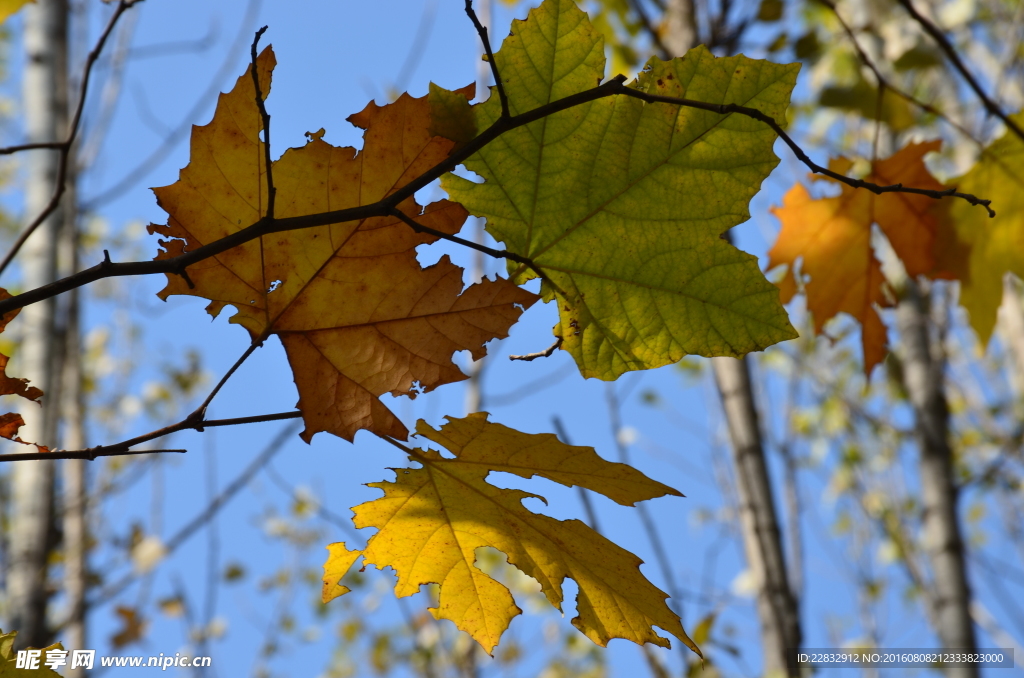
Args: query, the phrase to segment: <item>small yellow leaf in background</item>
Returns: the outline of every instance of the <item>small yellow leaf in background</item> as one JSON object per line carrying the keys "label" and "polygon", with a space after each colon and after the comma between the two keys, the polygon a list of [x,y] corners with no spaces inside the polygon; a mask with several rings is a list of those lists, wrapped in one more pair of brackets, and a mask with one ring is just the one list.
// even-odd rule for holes
{"label": "small yellow leaf in background", "polygon": [[363,553],[359,550],[348,550],[344,542],[331,543],[326,547],[329,552],[328,560],[324,563],[324,570],[322,592],[322,602],[325,604],[334,599],[351,591],[340,583],[341,578],[346,574],[353,564]]}
{"label": "small yellow leaf in background", "polygon": [[432,614],[452,621],[491,653],[513,617],[521,612],[507,588],[476,567],[477,548],[491,546],[506,555],[509,563],[537,581],[551,605],[561,610],[563,580],[570,576],[578,586],[576,627],[597,644],[604,646],[613,637],[668,647],[670,642],[653,631],[655,625],[677,637],[696,652],[700,653],[664,600],[668,596],[648,581],[638,569],[643,562],[578,520],[562,521],[527,510],[521,503],[526,497],[544,498],[517,490],[495,488],[484,480],[492,470],[513,473],[525,478],[540,476],[568,486],[576,485],[598,491],[623,504],[679,492],[623,465],[604,461],[591,448],[567,446],[551,434],[529,435],[488,421],[486,412],[451,419],[438,431],[419,421],[417,434],[443,446],[456,457],[452,460],[431,449],[415,450],[411,458],[423,467],[397,469],[396,481],[370,484],[385,492],[382,498],[354,507],[356,526],[378,528],[363,552],[366,564],[394,568],[398,576],[396,595],[403,597],[416,593],[423,584],[439,584],[439,604]]}
{"label": "small yellow leaf in background", "polygon": [[[871,244],[871,228],[875,223],[886,236],[911,277],[934,272],[937,220],[930,210],[934,199],[925,196],[903,193],[876,194],[842,184],[840,196],[814,199],[803,185],[797,184],[783,197],[783,205],[772,210],[783,224],[778,239],[769,253],[769,269],[785,264],[789,268],[780,283],[783,304],[789,302],[797,291],[794,267],[800,259],[802,274],[810,279],[806,282],[807,306],[813,316],[815,332],[820,334],[826,322],[842,311],[861,322],[865,373],[870,374],[872,368],[884,358],[886,350],[886,330],[875,308],[891,305],[884,292],[886,283]],[[902,183],[908,186],[937,190],[944,188],[929,172],[922,159],[926,154],[939,149],[941,141],[908,145],[889,158],[875,162],[865,180],[883,185]],[[839,158],[830,162],[830,168],[840,173],[848,172],[852,164],[847,158]]]}
{"label": "small yellow leaf in background", "polygon": [[161,599],[157,601],[157,604],[163,614],[172,618],[178,618],[184,615],[185,611],[184,602],[180,595],[176,595],[171,597]]}

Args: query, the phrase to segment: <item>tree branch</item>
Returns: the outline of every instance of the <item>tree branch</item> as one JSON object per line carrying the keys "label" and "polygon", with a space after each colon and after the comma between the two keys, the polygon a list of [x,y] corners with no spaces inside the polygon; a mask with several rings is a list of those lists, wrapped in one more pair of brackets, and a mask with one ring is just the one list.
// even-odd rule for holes
{"label": "tree branch", "polygon": [[547,348],[539,352],[522,355],[510,355],[509,359],[513,361],[531,361],[538,358],[544,357],[548,357],[563,344],[563,337],[557,337],[556,341]]}
{"label": "tree branch", "polygon": [[472,6],[472,0],[465,0],[465,11],[473,24],[483,45],[492,74],[500,101],[502,111],[501,115],[501,119],[508,119],[511,118],[507,96],[494,56],[489,40],[487,28],[483,26]]}
{"label": "tree branch", "polygon": [[979,83],[963,62],[955,48],[939,28],[916,10],[911,0],[898,0],[899,4],[904,7],[911,16],[935,41],[978,97],[987,111],[998,118],[1024,142],[1024,130],[1011,119],[982,89]]}
{"label": "tree branch", "polygon": [[206,428],[247,424],[301,418],[303,414],[299,411],[261,415],[191,422],[187,418],[177,423],[125,441],[109,445],[103,445],[81,450],[58,450],[47,453],[17,453],[0,455],[0,463],[14,461],[61,459],[83,459],[92,461],[99,457],[144,455],[154,453],[186,453],[187,449],[157,449],[129,450],[133,446],[171,434],[178,431],[191,429],[201,432]]}
{"label": "tree branch", "polygon": [[262,120],[264,139],[264,160],[268,195],[266,217],[274,219],[276,190],[273,180],[270,131],[270,116],[267,111],[263,95],[261,91],[257,69],[257,48],[260,38],[268,28],[266,25],[256,31],[251,47],[251,73],[255,90],[255,101]]}
{"label": "tree branch", "polygon": [[[375,203],[315,214],[284,218],[265,217],[246,228],[178,256],[150,261],[115,263],[108,260],[60,280],[0,301],[0,316],[103,278],[164,273],[184,274],[187,267],[262,236],[275,233],[396,214],[399,204],[463,162],[496,138],[509,131],[564,110],[610,96],[625,95],[651,103],[662,103],[708,111],[722,115],[737,114],[757,120],[770,127],[812,172],[824,175],[855,188],[867,189],[877,194],[896,192],[919,194],[936,199],[956,197],[986,209],[991,217],[996,213],[990,208],[991,200],[950,189],[932,190],[894,184],[885,186],[845,176],[813,162],[776,120],[756,109],[735,104],[715,104],[687,99],[649,94],[624,85],[625,76],[620,75],[596,87],[555,101],[519,115],[499,119],[476,137],[457,149],[447,158],[383,199]],[[506,251],[501,257],[518,261],[543,277],[539,267],[526,257]],[[456,237],[432,232],[439,237],[451,239]],[[427,227],[416,225],[425,232]]]}
{"label": "tree branch", "polygon": [[41,461],[57,459],[67,459],[94,460],[99,457],[112,456],[129,456],[162,453],[186,453],[187,449],[149,449],[129,451],[105,450],[93,451],[99,448],[71,451],[60,450],[44,453],[14,453],[0,455],[0,462],[29,461]]}
{"label": "tree branch", "polygon": [[120,0],[105,28],[94,47],[87,56],[79,92],[79,99],[70,126],[67,138],[62,142],[50,142],[20,145],[0,149],[0,154],[10,154],[25,150],[44,149],[55,149],[59,151],[60,157],[54,189],[49,202],[39,215],[22,231],[0,264],[0,275],[4,272],[33,233],[56,210],[66,189],[67,167],[71,148],[75,141],[83,113],[92,70],[120,17],[129,9],[142,0]]}

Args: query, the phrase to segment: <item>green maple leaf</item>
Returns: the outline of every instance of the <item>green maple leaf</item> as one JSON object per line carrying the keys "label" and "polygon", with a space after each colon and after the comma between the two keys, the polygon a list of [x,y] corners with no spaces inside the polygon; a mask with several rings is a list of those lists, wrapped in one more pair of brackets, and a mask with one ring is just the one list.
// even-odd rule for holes
{"label": "green maple leaf", "polygon": [[[725,115],[615,95],[569,109],[503,134],[464,163],[485,180],[480,184],[449,174],[442,179],[442,187],[473,214],[487,218],[487,231],[512,252],[530,257],[554,284],[543,284],[544,299],[558,301],[560,321],[554,330],[585,376],[611,380],[629,370],[652,368],[675,362],[688,354],[739,356],[797,336],[779,300],[778,290],[763,277],[754,258],[720,238],[722,233],[749,218],[748,203],[779,160],[772,149],[776,134],[764,124],[740,115]],[[495,57],[513,116],[595,86],[604,74],[604,41],[572,0],[547,0],[523,21],[517,21]],[[652,59],[631,87],[654,94],[753,107],[776,119],[783,119],[799,66],[778,64],[742,57],[714,58],[703,46],[668,62]],[[435,87],[434,130],[457,128],[452,118],[466,115]],[[484,130],[500,117],[500,103],[495,95],[473,109],[476,129]],[[508,270],[520,284],[537,274],[513,262]]]}

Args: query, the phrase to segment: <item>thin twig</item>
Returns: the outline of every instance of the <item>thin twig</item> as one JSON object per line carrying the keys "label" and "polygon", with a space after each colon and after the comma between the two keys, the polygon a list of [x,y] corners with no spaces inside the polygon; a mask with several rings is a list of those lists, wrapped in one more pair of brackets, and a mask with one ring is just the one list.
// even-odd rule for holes
{"label": "thin twig", "polygon": [[73,451],[57,450],[44,453],[40,452],[34,453],[13,453],[0,455],[0,462],[29,461],[41,461],[59,459],[71,459],[94,460],[99,457],[112,456],[128,456],[161,453],[186,453],[187,449],[142,449],[144,450],[123,451],[101,450],[97,451],[89,450],[77,450]]}
{"label": "thin twig", "polygon": [[[183,430],[195,430],[201,432],[206,428],[240,425],[299,418],[303,415],[300,411],[294,411],[261,415],[223,419],[191,421],[187,418],[177,423],[122,442],[76,451],[62,451],[47,453],[40,453],[39,456],[23,457],[29,459],[75,458],[90,459],[106,456],[127,456],[154,452],[154,450],[130,450],[131,447]],[[0,455],[0,462],[19,460],[23,455]],[[168,450],[174,452],[185,452],[188,450]]]}
{"label": "thin twig", "polygon": [[566,296],[565,292],[549,278],[543,270],[528,257],[505,250],[497,250],[489,247],[421,224],[410,217],[397,208],[393,208],[389,213],[402,221],[416,232],[425,233],[459,244],[496,258],[502,258],[514,261],[530,269],[562,296]]}
{"label": "thin twig", "polygon": [[899,4],[903,6],[911,16],[935,41],[950,61],[975,93],[987,111],[998,118],[1024,142],[1024,130],[1016,123],[984,92],[979,83],[963,62],[955,48],[941,30],[917,11],[911,0],[898,0]]}
{"label": "thin twig", "polygon": [[499,98],[502,110],[501,119],[509,119],[511,116],[507,97],[494,56],[489,40],[487,28],[483,26],[472,6],[472,0],[465,0],[465,11],[473,24],[479,36],[485,51],[495,83]]}
{"label": "thin twig", "polygon": [[265,169],[268,195],[266,217],[274,219],[276,190],[273,180],[272,171],[270,125],[270,116],[267,111],[260,85],[257,67],[257,47],[260,39],[269,26],[264,26],[256,31],[251,47],[251,72],[255,90],[255,99],[262,121],[264,138],[263,140]]}
{"label": "thin twig", "polygon": [[42,142],[17,145],[0,148],[0,155],[9,155],[28,150],[51,149],[63,149],[66,145],[66,141],[60,141],[58,142]]}
{"label": "thin twig", "polygon": [[[0,315],[58,295],[97,280],[114,277],[171,273],[181,275],[187,267],[265,235],[389,215],[398,216],[397,205],[448,172],[504,133],[564,110],[610,96],[625,95],[651,103],[663,103],[713,112],[722,115],[737,114],[757,120],[769,126],[790,148],[799,160],[813,171],[855,188],[867,189],[877,194],[895,192],[919,194],[935,199],[956,197],[985,208],[992,217],[996,213],[990,208],[991,200],[950,189],[934,190],[911,187],[896,184],[885,186],[845,176],[814,163],[773,118],[756,109],[734,104],[715,104],[687,99],[648,94],[624,85],[626,77],[620,75],[594,88],[554,101],[522,114],[499,120],[430,169],[378,202],[326,212],[285,218],[263,218],[246,228],[177,256],[159,260],[117,263],[106,261],[57,281],[0,301]],[[489,254],[520,262],[545,279],[543,272],[527,258],[516,253],[481,250]],[[457,242],[454,237],[418,224],[417,229]],[[414,222],[402,214],[401,219],[411,227]],[[464,245],[478,249],[483,247],[463,241]]]}
{"label": "thin twig", "polygon": [[513,361],[531,361],[538,358],[544,357],[548,357],[563,344],[563,337],[557,337],[555,342],[550,346],[542,351],[523,355],[510,355],[509,359]]}
{"label": "thin twig", "polygon": [[832,0],[816,0],[830,9],[849,39],[860,60],[873,74],[880,89],[885,88],[921,110],[937,117],[945,122],[980,147],[984,145],[982,141],[977,138],[967,129],[930,104],[923,102],[904,90],[895,86],[883,76],[873,61],[867,54],[860,45],[853,30],[843,18]]}
{"label": "thin twig", "polygon": [[92,70],[108,38],[122,15],[129,9],[142,0],[120,0],[105,28],[93,48],[87,56],[79,92],[79,98],[66,139],[62,142],[45,142],[37,144],[25,144],[0,151],[5,154],[13,153],[22,150],[51,148],[58,150],[60,155],[53,193],[49,201],[42,211],[20,234],[0,264],[0,275],[4,272],[29,238],[38,228],[57,208],[66,189],[67,167],[71,148],[75,141],[83,113]]}
{"label": "thin twig", "polygon": [[[207,409],[212,401],[229,379],[254,351],[263,345],[264,337],[261,336],[254,340],[246,350],[235,362],[223,376],[203,401],[184,421],[197,421],[201,424],[206,414]],[[201,433],[203,431],[201,426],[195,429]]]}

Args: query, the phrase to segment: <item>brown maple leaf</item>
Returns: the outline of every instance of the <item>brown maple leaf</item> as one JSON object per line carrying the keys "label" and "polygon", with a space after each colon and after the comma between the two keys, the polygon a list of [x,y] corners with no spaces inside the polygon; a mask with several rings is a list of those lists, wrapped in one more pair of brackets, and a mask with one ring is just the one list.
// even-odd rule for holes
{"label": "brown maple leaf", "polygon": [[[194,290],[184,278],[172,274],[160,295],[185,294],[211,299],[207,310],[215,317],[226,304],[238,309],[230,321],[244,326],[257,342],[275,333],[281,338],[293,370],[306,427],[302,437],[308,442],[316,432],[327,431],[351,441],[358,429],[405,439],[408,431],[377,398],[384,393],[412,396],[467,377],[452,361],[453,352],[468,349],[476,360],[483,357],[485,341],[507,336],[508,329],[538,297],[503,279],[485,280],[463,291],[462,270],[445,258],[424,269],[417,262],[415,248],[439,238],[417,233],[393,216],[373,218],[266,235],[187,268]],[[272,167],[276,193],[275,217],[284,218],[337,210],[378,202],[448,156],[455,143],[431,134],[428,101],[404,95],[383,108],[372,103],[348,120],[365,131],[363,150],[335,147],[322,140],[323,130],[310,134],[306,146],[289,149]],[[211,124],[193,129],[190,162],[174,185],[154,189],[159,203],[169,214],[168,224],[149,228],[165,237],[159,259],[175,256],[248,227],[265,215],[267,202],[262,129],[251,73],[240,76],[232,92],[221,95]],[[421,223],[449,235],[458,232],[468,214],[460,205],[443,200],[422,208],[410,197],[398,208]],[[268,94],[275,56],[268,47],[256,61],[262,95]]]}
{"label": "brown maple leaf", "polygon": [[[43,395],[43,391],[38,388],[30,386],[27,379],[11,377],[6,374],[6,369],[10,358],[0,352],[0,395],[16,395],[32,401],[38,401]],[[16,413],[7,413],[0,416],[0,436],[18,443],[29,445],[35,445],[39,451],[45,453],[50,451],[47,447],[21,440],[17,435],[19,430],[25,423],[21,415]],[[19,309],[0,316],[0,334],[4,331],[9,323],[21,311]],[[0,300],[12,297],[6,289],[0,288]]]}
{"label": "brown maple leaf", "polygon": [[[783,197],[783,206],[771,209],[783,224],[778,239],[769,253],[769,269],[786,263],[789,267],[779,284],[783,303],[787,303],[797,291],[795,268],[797,260],[802,260],[801,270],[806,279],[807,306],[813,317],[815,333],[820,334],[826,322],[843,311],[861,322],[865,373],[870,374],[872,368],[884,358],[886,351],[886,330],[875,308],[892,305],[884,292],[886,282],[871,243],[871,227],[875,223],[886,236],[911,277],[932,272],[935,266],[936,217],[929,211],[933,200],[926,196],[896,192],[879,195],[842,184],[840,196],[813,199],[803,185],[797,184]],[[875,161],[865,180],[883,185],[897,184],[937,190],[945,188],[930,173],[922,161],[924,154],[940,149],[941,141],[908,145],[887,159]],[[853,163],[847,158],[837,158],[830,163],[830,169],[845,174]]]}

